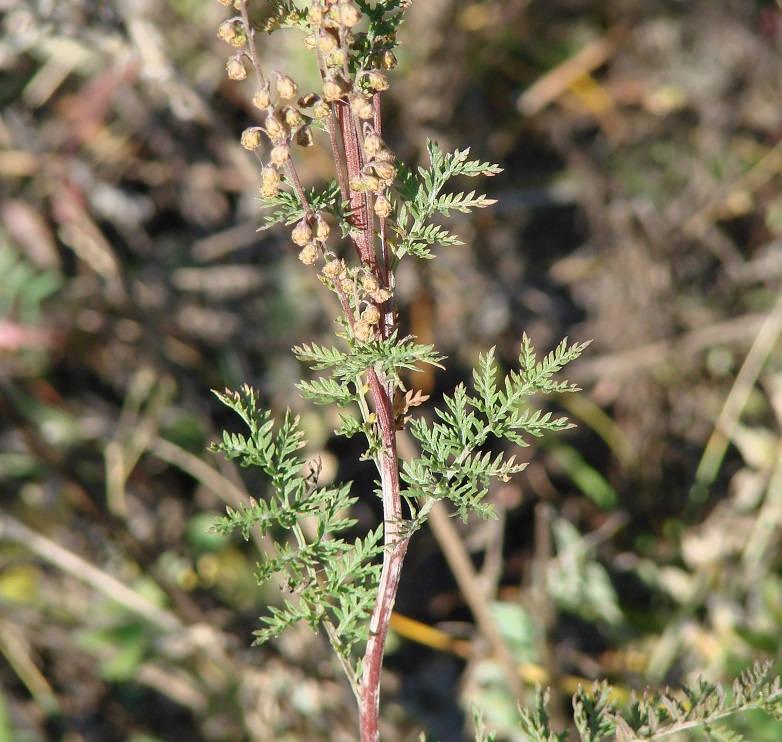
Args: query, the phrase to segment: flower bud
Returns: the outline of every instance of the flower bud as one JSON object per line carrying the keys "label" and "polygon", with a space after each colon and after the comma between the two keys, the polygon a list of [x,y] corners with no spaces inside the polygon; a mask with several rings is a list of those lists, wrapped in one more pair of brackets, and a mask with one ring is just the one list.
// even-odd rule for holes
{"label": "flower bud", "polygon": [[371,70],[366,73],[366,78],[369,85],[374,91],[383,91],[389,89],[389,83],[385,75],[378,70]]}
{"label": "flower bud", "polygon": [[368,159],[372,159],[376,154],[384,145],[383,141],[380,136],[373,131],[369,131],[365,136],[364,141],[364,150]]}
{"label": "flower bud", "polygon": [[305,147],[309,147],[313,146],[314,142],[311,127],[308,125],[304,125],[297,130],[296,137],[296,143],[300,146]]}
{"label": "flower bud", "polygon": [[270,166],[267,166],[262,169],[261,173],[262,185],[276,185],[280,183],[281,179],[280,173],[275,168]]}
{"label": "flower bud", "polygon": [[244,130],[241,136],[241,143],[244,148],[252,151],[260,147],[262,139],[261,134],[261,127],[252,127]]}
{"label": "flower bud", "polygon": [[229,6],[233,5],[233,0],[218,0],[219,3],[225,6]]}
{"label": "flower bud", "polygon": [[309,243],[312,239],[312,230],[306,220],[307,219],[301,219],[293,230],[291,236],[292,241],[298,246],[303,247]]}
{"label": "flower bud", "polygon": [[324,11],[322,6],[313,4],[308,11],[308,20],[314,25],[321,25],[323,21],[324,17]]}
{"label": "flower bud", "polygon": [[319,96],[313,92],[309,92],[299,97],[297,103],[299,107],[305,108],[309,108],[318,101],[320,100]]}
{"label": "flower bud", "polygon": [[398,63],[396,58],[394,54],[389,50],[383,50],[379,56],[380,65],[387,70],[393,69]]}
{"label": "flower bud", "polygon": [[331,279],[335,279],[342,273],[343,269],[343,264],[341,260],[332,260],[323,267],[322,272],[325,276]]}
{"label": "flower bud", "polygon": [[283,140],[287,137],[288,131],[287,127],[279,118],[276,113],[271,113],[266,117],[265,126],[268,136],[275,142],[279,142]]}
{"label": "flower bud", "polygon": [[363,176],[355,176],[350,179],[349,184],[350,190],[357,193],[363,193],[366,189],[366,187]]}
{"label": "flower bud", "polygon": [[290,129],[294,130],[301,126],[303,122],[303,119],[300,111],[293,106],[287,105],[281,109],[285,122]]}
{"label": "flower bud", "polygon": [[329,102],[335,102],[339,100],[347,94],[350,88],[349,84],[340,76],[336,76],[330,79],[329,79],[324,82],[324,99]]}
{"label": "flower bud", "polygon": [[379,304],[383,304],[391,298],[391,294],[389,290],[385,288],[378,288],[377,290],[371,293],[373,300]]}
{"label": "flower bud", "polygon": [[316,46],[324,55],[332,54],[339,46],[337,39],[332,34],[327,32],[323,32],[316,38]]}
{"label": "flower bud", "polygon": [[360,93],[354,93],[349,96],[349,103],[352,110],[362,119],[371,119],[374,115],[374,109],[371,102],[366,96]]}
{"label": "flower bud", "polygon": [[314,34],[309,34],[303,38],[303,43],[306,49],[313,51],[317,48],[317,40]]}
{"label": "flower bud", "polygon": [[380,312],[376,306],[370,304],[364,311],[361,316],[361,320],[366,322],[370,325],[375,325],[379,322],[381,317]]}
{"label": "flower bud", "polygon": [[314,103],[313,108],[313,113],[314,117],[321,120],[329,117],[331,110],[331,105],[327,102],[321,99]]}
{"label": "flower bud", "polygon": [[339,7],[339,21],[347,28],[351,28],[359,23],[361,18],[361,14],[354,4],[349,0],[346,2],[340,2]]}
{"label": "flower bud", "polygon": [[283,165],[290,157],[290,147],[286,144],[279,144],[273,148],[270,154],[271,162],[278,167]]}
{"label": "flower bud", "polygon": [[365,189],[370,192],[374,193],[378,191],[381,187],[381,183],[379,178],[373,175],[367,174],[362,177],[362,181]]}
{"label": "flower bud", "polygon": [[312,265],[316,262],[319,252],[317,245],[313,243],[309,243],[299,252],[299,260],[306,265]]}
{"label": "flower bud", "polygon": [[379,289],[379,283],[376,277],[368,273],[364,273],[362,277],[362,287],[366,292],[371,294]]}
{"label": "flower bud", "polygon": [[255,106],[260,109],[265,109],[271,104],[270,91],[270,84],[267,79],[255,94],[252,101]]}
{"label": "flower bud", "polygon": [[281,99],[291,99],[296,95],[298,88],[297,84],[288,76],[278,72],[276,74],[276,89]]}
{"label": "flower bud", "polygon": [[396,172],[396,168],[391,162],[383,161],[372,161],[371,166],[378,177],[384,181],[390,181],[394,179]]}
{"label": "flower bud", "polygon": [[235,19],[223,21],[218,28],[218,37],[225,42],[237,47],[243,47],[247,42],[247,34],[240,20]]}
{"label": "flower bud", "polygon": [[391,150],[387,146],[383,145],[375,154],[375,159],[379,161],[390,162],[395,161],[395,156]]}
{"label": "flower bud", "polygon": [[338,68],[342,69],[348,60],[348,55],[346,49],[339,48],[329,55],[326,61],[326,65],[329,67]]}
{"label": "flower bud", "polygon": [[377,216],[381,218],[387,218],[392,212],[392,205],[389,199],[385,195],[381,194],[377,196],[374,205],[374,211]]}
{"label": "flower bud", "polygon": [[367,342],[372,336],[372,329],[370,324],[362,319],[354,325],[354,338],[360,343]]}
{"label": "flower bud", "polygon": [[315,232],[315,236],[317,240],[324,241],[328,238],[330,232],[330,228],[327,222],[323,218],[320,214],[316,214]]}
{"label": "flower bud", "polygon": [[247,78],[247,72],[241,53],[229,58],[226,63],[226,69],[229,79],[237,81],[243,80]]}

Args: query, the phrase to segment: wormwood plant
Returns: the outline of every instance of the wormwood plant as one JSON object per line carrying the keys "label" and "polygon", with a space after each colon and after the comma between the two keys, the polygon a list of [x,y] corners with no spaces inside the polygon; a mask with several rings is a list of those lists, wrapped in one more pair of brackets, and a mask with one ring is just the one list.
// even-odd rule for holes
{"label": "wormwood plant", "polygon": [[[480,356],[470,389],[463,384],[444,397],[433,421],[410,412],[427,398],[406,383],[406,376],[427,364],[441,368],[442,355],[403,332],[394,307],[395,273],[401,259],[434,259],[437,250],[462,243],[435,219],[488,206],[494,202],[479,193],[445,190],[453,178],[497,175],[499,167],[472,159],[468,149],[448,153],[428,142],[428,164],[414,169],[399,162],[382,138],[381,95],[390,86],[385,73],[395,66],[396,34],[410,0],[313,0],[306,8],[288,0],[271,0],[272,17],[261,24],[252,21],[247,0],[219,0],[237,12],[219,26],[218,36],[237,49],[225,65],[229,78],[240,81],[251,76],[261,123],[243,131],[241,144],[258,155],[261,171],[260,201],[267,211],[263,228],[287,225],[301,260],[335,296],[336,346],[303,343],[292,350],[298,359],[320,374],[297,384],[302,396],[318,405],[336,405],[342,409],[337,435],[365,437],[365,458],[374,461],[379,476],[375,492],[382,500],[383,522],[375,530],[349,542],[344,535],[357,524],[348,512],[357,499],[349,484],[321,484],[319,461],[306,462],[298,455],[305,443],[298,419],[289,410],[279,422],[259,406],[258,394],[249,387],[217,395],[245,421],[249,434],[226,434],[213,448],[245,466],[260,466],[270,482],[268,499],[253,499],[219,519],[214,529],[225,534],[238,528],[246,539],[255,528],[278,539],[259,565],[258,582],[281,575],[289,594],[281,608],[271,608],[255,638],[262,644],[301,620],[325,632],[345,672],[358,703],[362,742],[378,740],[380,678],[387,632],[409,541],[436,501],[449,499],[460,516],[492,517],[492,508],[483,501],[492,480],[506,480],[525,467],[513,457],[486,450],[499,439],[524,447],[528,437],[570,428],[569,420],[530,410],[525,404],[530,395],[578,391],[569,383],[553,376],[581,353],[586,344],[562,344],[539,361],[527,336],[522,337],[517,369],[500,379],[493,349]],[[597,740],[615,731],[619,739],[652,739],[663,720],[657,710],[660,704],[678,725],[689,713],[666,696],[634,706],[635,732],[612,711],[605,685],[576,697],[576,723],[584,740]],[[296,30],[313,56],[322,81],[317,91],[302,91],[288,74],[264,71],[256,44],[260,34],[285,28]],[[308,190],[302,186],[291,148],[312,146],[319,133],[333,156],[336,177],[330,182]],[[522,712],[521,723],[530,739],[551,741],[565,738],[550,731],[543,696],[535,712]],[[404,429],[418,444],[419,455],[402,461],[397,452],[397,434]],[[745,697],[756,703],[754,685]]]}

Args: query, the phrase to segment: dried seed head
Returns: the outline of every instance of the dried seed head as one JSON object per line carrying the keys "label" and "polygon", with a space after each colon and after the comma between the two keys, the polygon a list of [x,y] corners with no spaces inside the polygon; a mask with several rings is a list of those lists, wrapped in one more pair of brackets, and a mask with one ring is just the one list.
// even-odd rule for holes
{"label": "dried seed head", "polygon": [[262,139],[261,134],[261,127],[252,127],[244,130],[241,136],[241,143],[244,148],[252,151],[260,147]]}
{"label": "dried seed head", "polygon": [[349,97],[349,103],[352,110],[362,119],[371,119],[374,115],[374,109],[371,102],[368,97],[360,93],[352,93]]}
{"label": "dried seed head", "polygon": [[223,21],[218,28],[218,37],[225,42],[237,47],[243,47],[247,42],[247,34],[241,21],[237,19]]}
{"label": "dried seed head", "polygon": [[361,316],[361,320],[366,322],[371,325],[376,325],[380,320],[381,314],[377,307],[373,305],[371,305],[365,309]]}
{"label": "dried seed head", "polygon": [[233,80],[240,81],[247,78],[247,73],[242,54],[240,53],[229,58],[226,63],[226,70],[229,78]]}
{"label": "dried seed head", "polygon": [[384,50],[380,52],[379,59],[380,64],[384,69],[389,70],[395,68],[398,62],[394,54],[389,50]]}
{"label": "dried seed head", "polygon": [[313,113],[314,117],[321,120],[326,118],[330,115],[331,111],[331,105],[326,101],[319,99],[313,106]]}
{"label": "dried seed head", "polygon": [[253,97],[252,101],[255,106],[260,109],[265,109],[271,104],[270,91],[270,83],[267,79]]}
{"label": "dried seed head", "polygon": [[340,76],[335,76],[334,78],[326,80],[324,83],[324,99],[329,102],[335,102],[341,99],[349,90],[349,84]]}
{"label": "dried seed head", "polygon": [[300,107],[304,108],[308,108],[320,100],[319,96],[313,92],[309,92],[299,97],[297,103]]}
{"label": "dried seed head", "polygon": [[317,245],[314,243],[309,243],[299,252],[299,260],[306,265],[312,265],[316,262],[319,252]]}
{"label": "dried seed head", "polygon": [[296,143],[300,146],[305,147],[309,147],[313,146],[314,142],[311,127],[308,125],[304,125],[299,128],[296,134]]}
{"label": "dried seed head", "polygon": [[341,260],[332,260],[323,267],[322,272],[325,276],[333,280],[337,278],[341,274],[343,270],[343,265]]}
{"label": "dried seed head", "polygon": [[276,89],[281,99],[292,99],[296,94],[298,90],[297,84],[288,76],[278,72],[276,72]]}
{"label": "dried seed head", "polygon": [[266,118],[265,125],[268,136],[275,142],[280,142],[286,139],[288,132],[288,128],[280,119],[276,113],[269,113]]}
{"label": "dried seed head", "polygon": [[287,105],[281,109],[281,112],[287,125],[290,129],[294,130],[301,126],[303,122],[303,119],[300,111],[293,106]]}
{"label": "dried seed head", "polygon": [[362,15],[351,0],[347,0],[346,2],[340,2],[339,6],[339,21],[347,28],[351,28],[359,23]]}
{"label": "dried seed head", "polygon": [[323,217],[317,213],[315,223],[315,238],[321,241],[325,241],[328,237],[330,232],[330,228],[328,224]]}
{"label": "dried seed head", "polygon": [[386,161],[372,161],[371,166],[378,177],[384,181],[390,181],[394,179],[396,172],[396,168],[393,163]]}
{"label": "dried seed head", "polygon": [[370,324],[362,319],[354,325],[354,338],[360,343],[366,343],[372,336],[372,328]]}
{"label": "dried seed head", "polygon": [[379,304],[383,304],[391,298],[391,294],[389,290],[385,288],[380,288],[370,294],[374,301]]}
{"label": "dried seed head", "polygon": [[312,239],[312,229],[306,221],[307,220],[303,219],[297,223],[297,224],[292,231],[291,238],[296,245],[303,247],[309,243]]}
{"label": "dried seed head", "polygon": [[376,197],[374,207],[374,211],[377,216],[381,218],[386,218],[392,213],[392,205],[389,199],[385,195],[381,194]]}
{"label": "dried seed head", "polygon": [[374,91],[383,91],[389,89],[389,83],[385,75],[378,70],[371,70],[366,73],[366,78],[369,85]]}
{"label": "dried seed head", "polygon": [[283,165],[290,157],[290,147],[286,144],[279,144],[273,148],[270,154],[271,162],[278,167]]}

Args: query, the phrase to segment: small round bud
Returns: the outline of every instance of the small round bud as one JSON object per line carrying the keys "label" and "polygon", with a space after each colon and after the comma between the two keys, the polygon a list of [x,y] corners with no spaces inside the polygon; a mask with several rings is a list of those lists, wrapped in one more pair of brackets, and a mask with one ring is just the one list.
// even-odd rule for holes
{"label": "small round bud", "polygon": [[354,93],[349,96],[349,103],[352,110],[362,119],[371,119],[374,115],[374,109],[370,100],[364,95],[360,93]]}
{"label": "small round bud", "polygon": [[368,158],[372,160],[376,154],[384,145],[383,141],[380,136],[371,131],[364,137],[364,150]]}
{"label": "small round bud", "polygon": [[341,76],[335,76],[334,78],[326,80],[324,83],[324,99],[329,102],[335,102],[344,97],[349,90],[349,86]]}
{"label": "small round bud", "polygon": [[348,54],[346,50],[341,48],[339,48],[330,54],[326,60],[326,64],[328,67],[343,68],[348,60]]}
{"label": "small round bud", "polygon": [[235,19],[223,21],[218,28],[218,37],[222,40],[234,46],[241,47],[247,43],[247,34],[240,20]]}
{"label": "small round bud", "polygon": [[316,38],[316,46],[322,53],[328,55],[333,53],[339,46],[337,39],[332,34],[327,32],[323,32]]}
{"label": "small round bud", "polygon": [[377,196],[374,205],[374,211],[377,216],[381,218],[387,218],[392,212],[392,205],[389,199],[385,195],[381,194]]}
{"label": "small round bud", "polygon": [[396,173],[396,168],[393,163],[385,161],[372,161],[371,166],[378,177],[384,181],[392,181]]}
{"label": "small round bud", "polygon": [[306,265],[312,265],[316,262],[319,252],[317,245],[313,243],[309,243],[299,252],[299,260]]}
{"label": "small round bud", "polygon": [[334,280],[342,273],[343,269],[343,265],[341,260],[332,260],[323,267],[322,272],[327,278]]}
{"label": "small round bud", "polygon": [[291,99],[296,95],[298,88],[297,84],[288,76],[278,72],[276,74],[276,89],[281,99]]}
{"label": "small round bud", "polygon": [[375,159],[379,161],[390,162],[395,161],[395,156],[391,150],[387,146],[383,145],[375,154]]}
{"label": "small round bud", "polygon": [[313,51],[317,48],[317,40],[314,34],[309,34],[303,38],[303,43],[306,49]]}
{"label": "small round bud", "polygon": [[226,69],[229,79],[237,81],[243,80],[247,78],[247,71],[241,54],[237,54],[229,58],[226,63]]}
{"label": "small round bud", "polygon": [[324,11],[322,6],[313,4],[308,11],[308,18],[311,23],[315,25],[321,25],[323,21],[324,17]]}
{"label": "small round bud", "polygon": [[384,69],[388,70],[392,69],[396,66],[398,62],[394,54],[389,50],[384,50],[380,53],[379,58],[380,64]]}
{"label": "small round bud", "polygon": [[286,105],[281,110],[286,124],[293,130],[294,130],[301,126],[303,122],[302,116],[299,110],[292,106]]}
{"label": "small round bud", "polygon": [[372,329],[370,324],[362,319],[354,325],[354,338],[360,343],[367,342],[372,336]]}
{"label": "small round bud", "polygon": [[273,148],[270,154],[271,162],[278,167],[283,165],[290,157],[290,147],[286,144],[279,144]]}
{"label": "small round bud", "polygon": [[331,105],[326,101],[319,99],[313,106],[313,114],[315,118],[321,120],[329,117],[331,110]]}
{"label": "small round bud", "polygon": [[262,169],[261,173],[262,185],[276,185],[280,183],[281,179],[280,173],[275,168],[270,166],[267,166]]}
{"label": "small round bud", "polygon": [[348,28],[351,28],[359,23],[362,15],[352,2],[341,2],[339,5],[339,19],[342,25]]}
{"label": "small round bud", "polygon": [[383,304],[391,298],[391,294],[389,290],[385,288],[380,288],[371,294],[373,300],[379,304]]}
{"label": "small round bud", "polygon": [[294,243],[299,246],[302,247],[308,244],[312,239],[312,229],[306,221],[307,220],[303,219],[297,223],[297,224],[292,231],[291,238]]}
{"label": "small round bud", "polygon": [[315,236],[317,240],[324,241],[328,238],[330,232],[330,228],[327,222],[323,218],[320,214],[316,214],[315,231]]}
{"label": "small round bud", "polygon": [[362,181],[365,189],[370,192],[374,193],[378,191],[382,186],[381,182],[379,178],[371,174],[367,174],[362,177]]}
{"label": "small round bud", "polygon": [[262,139],[260,127],[252,127],[244,130],[241,136],[241,143],[244,148],[252,151],[260,147]]}
{"label": "small round bud", "polygon": [[389,83],[385,75],[378,70],[371,70],[366,73],[366,79],[370,87],[374,90],[379,92],[389,89]]}
{"label": "small round bud", "polygon": [[378,281],[376,277],[370,274],[364,273],[361,280],[363,289],[368,293],[372,293],[378,290],[380,286]]}
{"label": "small round bud", "polygon": [[287,137],[288,131],[287,127],[279,118],[276,113],[271,113],[266,117],[265,126],[266,130],[270,138],[275,142],[279,142],[283,140]]}
{"label": "small round bud", "polygon": [[252,101],[255,106],[260,109],[265,109],[271,104],[270,91],[270,84],[268,79],[255,94]]}
{"label": "small round bud", "polygon": [[366,189],[366,187],[363,176],[355,176],[349,180],[349,184],[350,190],[357,193],[363,193]]}
{"label": "small round bud", "polygon": [[376,325],[380,320],[381,314],[377,307],[373,305],[371,305],[365,309],[361,316],[361,320],[366,322],[370,325]]}
{"label": "small round bud", "polygon": [[309,125],[305,125],[298,129],[296,136],[296,143],[300,146],[305,147],[309,147],[313,146],[314,142],[311,128]]}

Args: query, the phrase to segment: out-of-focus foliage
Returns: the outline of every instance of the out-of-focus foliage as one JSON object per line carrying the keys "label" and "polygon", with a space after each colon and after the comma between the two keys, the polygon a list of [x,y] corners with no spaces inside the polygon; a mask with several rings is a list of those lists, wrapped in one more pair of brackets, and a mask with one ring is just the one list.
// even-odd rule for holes
{"label": "out-of-focus foliage", "polygon": [[[400,273],[397,294],[401,316],[414,335],[451,357],[449,379],[423,372],[430,396],[467,377],[479,354],[495,344],[498,364],[511,368],[524,330],[541,350],[564,336],[595,341],[567,375],[585,391],[557,401],[579,425],[558,447],[544,445],[522,476],[488,493],[499,519],[463,536],[480,569],[481,598],[520,672],[531,707],[536,683],[551,687],[550,714],[559,730],[578,684],[607,677],[624,704],[631,688],[729,680],[759,657],[778,661],[782,623],[780,508],[782,462],[782,153],[782,16],[775,2],[666,2],[563,0],[434,0],[413,4],[386,108],[383,136],[403,160],[426,162],[426,138],[504,167],[491,182],[495,207],[454,228],[467,245],[450,247],[421,271]],[[208,536],[214,513],[265,495],[262,484],[205,452],[216,431],[233,425],[208,390],[252,384],[271,408],[293,407],[322,463],[324,483],[358,480],[357,519],[376,523],[370,476],[332,433],[340,419],[321,420],[290,384],[300,371],[289,347],[331,333],[323,296],[273,229],[262,233],[256,198],[260,166],[239,145],[240,131],[256,122],[249,94],[223,78],[225,50],[214,34],[225,9],[206,0],[166,3],[5,0],[0,39],[0,646],[0,733],[18,739],[351,740],[353,701],[322,639],[307,629],[262,648],[247,648],[258,617],[287,597],[274,585],[261,592],[253,582],[257,546]],[[411,554],[396,609],[429,628],[397,622],[397,652],[389,657],[385,734],[399,740],[425,726],[429,739],[459,739],[473,700],[500,739],[524,739],[503,673],[458,593],[434,539],[424,533]],[[293,29],[274,35],[264,53],[302,81],[313,78]],[[729,723],[752,742],[777,740],[780,728],[754,712]],[[326,168],[315,147],[307,165],[307,187],[323,188]],[[258,0],[258,23],[274,12]]]}

